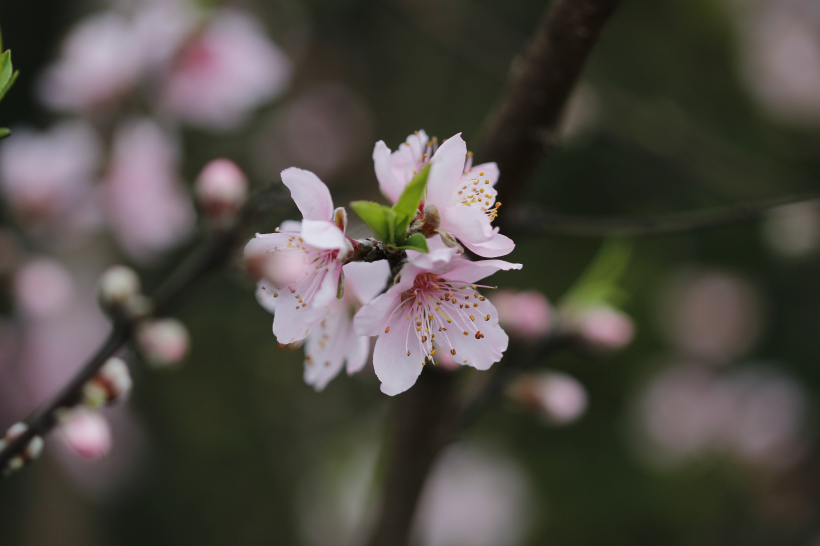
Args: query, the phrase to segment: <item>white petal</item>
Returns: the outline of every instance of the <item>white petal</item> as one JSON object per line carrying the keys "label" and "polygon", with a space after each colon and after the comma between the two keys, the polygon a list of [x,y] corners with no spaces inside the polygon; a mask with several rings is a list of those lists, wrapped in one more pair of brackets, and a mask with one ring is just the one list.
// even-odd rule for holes
{"label": "white petal", "polygon": [[321,309],[326,307],[337,299],[338,288],[342,267],[337,261],[330,265],[325,273],[318,291],[312,298],[311,306],[316,309]]}
{"label": "white petal", "polygon": [[334,209],[332,199],[327,187],[315,174],[309,171],[291,167],[281,172],[282,181],[290,190],[292,198],[306,220],[318,220],[331,221]]}
{"label": "white petal", "polygon": [[387,323],[388,316],[395,308],[399,303],[401,294],[404,289],[397,289],[395,286],[383,294],[377,297],[358,311],[354,318],[354,328],[358,335],[365,336],[374,336],[382,333]]}
{"label": "white petal", "polygon": [[431,168],[427,185],[427,201],[439,208],[439,212],[450,206],[450,201],[462,176],[467,153],[466,144],[459,133],[445,141],[439,148],[431,160]]}
{"label": "white petal", "polygon": [[345,280],[345,288],[351,290],[361,304],[367,304],[384,290],[390,277],[390,266],[386,260],[382,260],[371,263],[361,262],[353,262],[349,263],[344,266]]}
{"label": "white petal", "polygon": [[499,170],[496,163],[492,162],[472,167],[471,170],[466,173],[462,176],[462,180],[466,181],[468,180],[479,179],[481,184],[485,181],[489,180],[489,186],[494,187],[498,180],[499,176]]}
{"label": "white petal", "polygon": [[[469,312],[451,314],[452,323],[448,330],[449,348],[454,348],[457,354],[452,357],[460,365],[468,365],[480,370],[489,369],[493,363],[498,362],[507,348],[509,339],[507,335],[498,324],[498,319],[496,310],[489,300],[481,303],[481,311],[474,310],[476,321],[472,322],[469,318]],[[477,339],[474,331],[476,327],[484,337]],[[442,338],[436,340],[441,344],[447,346],[446,340]],[[490,315],[490,320],[485,320],[486,315]]]}
{"label": "white petal", "polygon": [[345,234],[332,222],[324,220],[304,220],[301,224],[301,236],[306,243],[317,248],[332,250],[333,249],[344,249],[346,246]]}
{"label": "white petal", "polygon": [[301,233],[301,222],[293,220],[284,220],[280,226],[280,231],[283,232]]}
{"label": "white petal", "polygon": [[382,193],[394,204],[404,189],[404,184],[394,176],[390,164],[391,154],[390,150],[383,141],[378,141],[374,147],[373,156],[375,172]]}
{"label": "white petal", "polygon": [[501,270],[521,270],[522,264],[512,263],[500,260],[486,260],[472,261],[465,259],[458,259],[449,265],[446,271],[441,274],[441,277],[447,280],[458,281],[469,284],[475,282],[493,274]]}
{"label": "white petal", "polygon": [[278,293],[271,283],[265,280],[262,280],[257,283],[256,297],[258,301],[265,309],[271,313],[275,313],[275,305],[278,299],[274,294]]}
{"label": "white petal", "polygon": [[304,380],[318,391],[323,390],[328,383],[339,374],[347,357],[346,348],[348,344],[348,337],[352,334],[347,305],[337,300],[331,307],[327,315],[308,337],[305,344],[305,352],[306,356],[304,374]]}
{"label": "white petal", "polygon": [[297,301],[296,295],[286,288],[279,293],[273,325],[273,331],[279,343],[286,344],[305,339],[309,334],[321,321],[327,313],[327,308],[315,308],[311,306],[303,306]]}
{"label": "white petal", "polygon": [[412,330],[415,323],[407,319],[405,315],[397,313],[395,318],[390,323],[391,328],[389,332],[381,334],[376,342],[373,359],[375,373],[382,383],[381,388],[382,392],[391,396],[401,393],[413,386],[422,371],[425,356],[420,342]]}
{"label": "white petal", "polygon": [[509,238],[495,231],[493,236],[489,241],[478,243],[471,243],[467,241],[461,241],[469,250],[482,257],[489,258],[504,256],[512,252],[515,247],[515,243]]}
{"label": "white petal", "polygon": [[472,244],[488,242],[494,234],[490,218],[479,208],[459,204],[443,210],[442,219],[439,231],[448,233],[466,244]]}
{"label": "white petal", "polygon": [[353,336],[348,340],[347,357],[347,364],[346,368],[348,375],[356,374],[363,369],[368,360],[370,344],[370,338],[367,336]]}

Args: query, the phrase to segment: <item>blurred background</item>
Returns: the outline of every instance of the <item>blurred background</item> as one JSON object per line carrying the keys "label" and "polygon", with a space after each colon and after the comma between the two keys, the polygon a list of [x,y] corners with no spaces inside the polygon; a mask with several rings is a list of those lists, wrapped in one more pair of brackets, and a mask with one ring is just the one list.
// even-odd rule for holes
{"label": "blurred background", "polygon": [[[210,159],[225,156],[239,164],[257,189],[291,165],[314,171],[328,184],[337,204],[380,198],[370,156],[376,139],[395,149],[415,129],[443,139],[459,132],[475,147],[486,116],[499,100],[510,64],[538,24],[549,2],[468,0],[33,0],[0,2],[4,43],[21,75],[0,106],[0,124],[14,131],[0,146],[0,430],[18,421],[57,389],[97,347],[109,327],[93,296],[97,278],[108,265],[121,262],[137,268],[149,293],[209,229],[193,197],[193,180]],[[820,390],[820,202],[776,208],[759,223],[602,246],[599,238],[521,237],[509,260],[525,264],[522,271],[498,274],[496,304],[515,345],[526,347],[560,323],[586,340],[583,348],[542,359],[441,458],[424,492],[414,536],[425,546],[510,546],[543,544],[820,545],[820,466],[817,395]],[[190,330],[190,355],[179,370],[149,370],[132,360],[132,398],[84,424],[86,445],[66,425],[47,438],[43,460],[0,484],[0,543],[17,545],[274,544],[329,546],[361,543],[378,500],[385,439],[391,431],[390,399],[381,394],[371,366],[352,378],[342,374],[319,394],[302,381],[302,352],[278,348],[267,312],[254,301],[254,286],[234,265],[190,289],[174,311]],[[534,175],[526,199],[561,213],[627,215],[691,210],[812,190],[820,173],[820,5],[814,0],[629,0],[608,24],[566,113],[559,149]],[[296,209],[265,220],[257,231],[269,232]]]}

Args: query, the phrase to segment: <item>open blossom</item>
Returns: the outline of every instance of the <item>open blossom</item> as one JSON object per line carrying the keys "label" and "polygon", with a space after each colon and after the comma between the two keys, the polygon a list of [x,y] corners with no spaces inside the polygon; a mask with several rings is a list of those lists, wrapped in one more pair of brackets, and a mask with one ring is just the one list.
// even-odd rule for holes
{"label": "open blossom", "polygon": [[222,130],[234,129],[245,121],[250,111],[281,94],[290,82],[291,61],[267,36],[260,22],[247,13],[230,9],[222,9],[217,12],[202,32],[195,35],[183,46],[164,86],[162,100],[168,112],[186,122],[209,129]]}
{"label": "open blossom", "polygon": [[383,192],[392,202],[396,201],[409,181],[429,162],[430,168],[423,208],[420,219],[423,224],[422,231],[429,236],[438,233],[448,246],[455,246],[454,238],[481,257],[499,257],[510,253],[515,246],[512,240],[502,235],[491,224],[497,215],[500,203],[496,203],[497,192],[494,187],[500,175],[496,163],[487,163],[473,167],[471,154],[467,152],[466,144],[459,133],[447,140],[435,151],[435,141],[428,141],[425,131],[419,131],[392,153],[382,140],[377,143],[373,153],[376,175]]}
{"label": "open blossom", "polygon": [[[344,298],[332,300],[328,307],[326,316],[307,337],[305,345],[305,361],[304,380],[318,391],[323,390],[328,383],[339,374],[345,364],[348,376],[358,372],[366,365],[369,354],[370,341],[368,336],[360,336],[355,332],[353,324],[353,315],[363,304],[367,304],[384,289],[389,278],[390,270],[388,263],[384,260],[371,263],[357,262],[349,263],[343,266],[345,289]],[[261,304],[271,312],[275,312],[277,300],[261,281],[257,289],[257,297]]]}
{"label": "open blossom", "polygon": [[382,383],[381,390],[387,394],[394,395],[409,389],[416,381],[427,359],[433,362],[437,350],[449,352],[457,362],[485,370],[500,359],[508,344],[508,337],[498,324],[497,312],[492,303],[478,293],[476,282],[500,270],[520,269],[521,265],[498,260],[472,261],[458,257],[455,249],[439,248],[427,254],[408,252],[410,260],[402,269],[393,286],[359,311],[354,322],[359,335],[378,335],[374,356],[374,369]]}
{"label": "open blossom", "polygon": [[[345,236],[346,214],[343,208],[334,209],[330,193],[326,185],[312,172],[290,167],[281,173],[283,183],[287,186],[293,199],[303,216],[302,223],[287,221],[275,233],[259,234],[245,246],[245,259],[250,262],[263,261],[262,272],[264,278],[259,283],[260,290],[271,292],[274,303],[265,306],[275,310],[273,332],[280,343],[287,344],[305,339],[321,322],[328,313],[328,306],[336,299],[342,277],[342,264],[353,248]],[[266,266],[273,262],[273,269]]]}

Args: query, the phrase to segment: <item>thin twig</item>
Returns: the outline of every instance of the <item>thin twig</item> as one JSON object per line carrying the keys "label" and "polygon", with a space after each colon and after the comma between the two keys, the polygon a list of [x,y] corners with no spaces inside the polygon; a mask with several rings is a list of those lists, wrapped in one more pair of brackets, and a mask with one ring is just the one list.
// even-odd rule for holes
{"label": "thin twig", "polygon": [[[269,211],[279,200],[283,193],[280,187],[273,186],[262,191],[252,198],[240,214],[232,227],[218,234],[189,260],[183,263],[157,290],[154,300],[153,314],[165,311],[175,300],[198,280],[227,262],[246,229],[264,213]],[[26,420],[27,430],[10,442],[0,453],[0,469],[5,468],[10,459],[19,454],[35,436],[43,436],[57,424],[59,411],[64,408],[70,408],[80,402],[83,387],[96,374],[109,358],[117,353],[130,340],[136,325],[135,320],[123,318],[115,322],[107,339],[94,355],[83,367],[56,395],[36,409]]]}
{"label": "thin twig", "polygon": [[611,236],[647,236],[670,235],[723,227],[758,219],[770,211],[781,206],[812,201],[820,199],[820,190],[797,195],[760,200],[712,209],[642,216],[598,216],[576,215],[547,212],[531,206],[515,207],[505,218],[502,229],[508,234],[519,237],[551,235],[556,236],[596,237]]}

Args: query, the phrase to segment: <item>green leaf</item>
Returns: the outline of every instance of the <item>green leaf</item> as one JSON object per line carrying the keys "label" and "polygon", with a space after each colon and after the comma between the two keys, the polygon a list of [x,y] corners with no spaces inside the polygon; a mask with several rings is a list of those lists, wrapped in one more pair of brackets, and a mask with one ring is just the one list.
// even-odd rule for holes
{"label": "green leaf", "polygon": [[[386,244],[394,246],[398,243],[397,239],[396,220],[396,214],[394,210],[387,207],[383,207],[388,229],[388,233],[386,238],[382,240]],[[403,236],[405,232],[398,232]]]}
{"label": "green leaf", "polygon": [[11,131],[7,128],[0,128],[0,140],[1,140],[11,135]]}
{"label": "green leaf", "polygon": [[4,87],[0,87],[0,101],[4,97],[7,92],[12,86],[16,80],[19,74],[19,71],[15,71],[7,83]]}
{"label": "green leaf", "polygon": [[620,287],[620,283],[629,265],[632,252],[632,245],[631,241],[615,238],[604,240],[600,249],[586,270],[566,293],[561,301],[587,305],[602,304],[619,305],[628,299],[628,293]]}
{"label": "green leaf", "polygon": [[388,212],[392,214],[392,210],[384,206],[374,202],[366,201],[355,201],[350,204],[351,208],[374,233],[378,239],[384,242],[388,242],[388,239],[393,228],[392,223],[388,221]]}
{"label": "green leaf", "polygon": [[11,59],[11,51],[4,51],[0,56],[0,89],[4,88],[12,77],[13,69]]}
{"label": "green leaf", "polygon": [[415,233],[406,239],[402,245],[397,247],[400,250],[414,250],[419,252],[428,253],[429,251],[426,241],[426,238],[420,233]]}
{"label": "green leaf", "polygon": [[425,190],[430,168],[429,163],[421,172],[414,177],[406,187],[394,206],[393,210],[396,214],[396,232],[403,234],[416,214]]}

